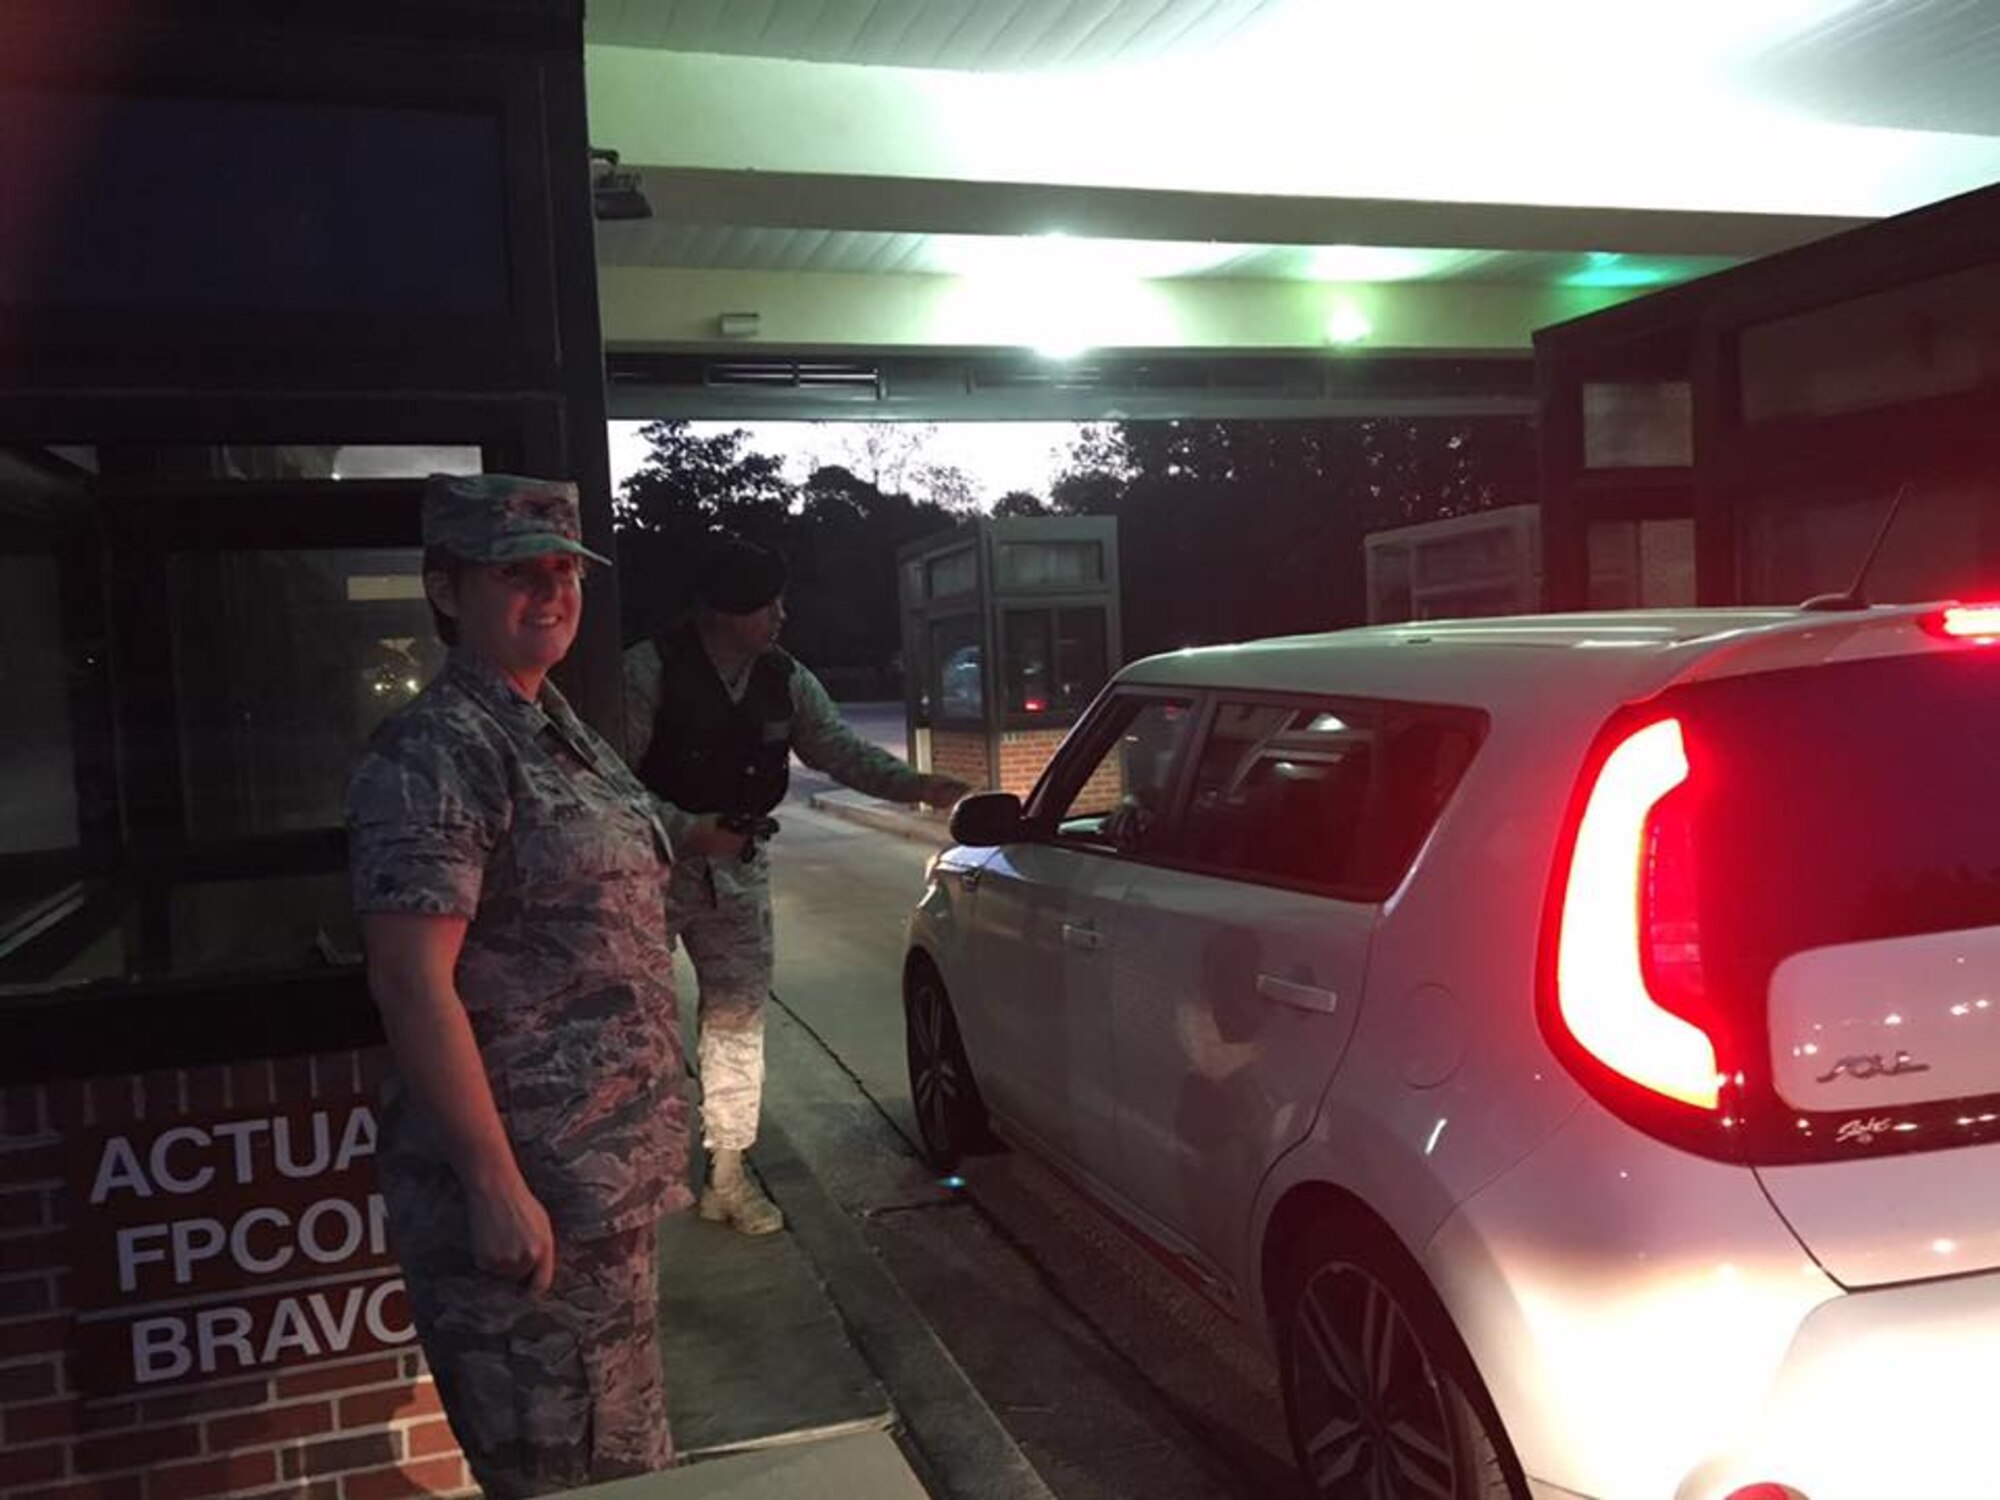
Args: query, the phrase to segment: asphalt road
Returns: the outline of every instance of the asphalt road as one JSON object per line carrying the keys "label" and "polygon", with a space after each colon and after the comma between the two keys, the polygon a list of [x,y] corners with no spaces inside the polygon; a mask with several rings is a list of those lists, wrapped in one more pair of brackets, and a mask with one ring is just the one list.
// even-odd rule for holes
{"label": "asphalt road", "polygon": [[[1252,1340],[1185,1288],[1047,1168],[1018,1151],[969,1163],[962,1189],[932,1181],[915,1156],[898,984],[904,918],[921,884],[924,847],[811,810],[801,798],[822,779],[800,775],[774,851],[779,953],[766,1116],[842,1210],[1056,1496],[1068,1500],[1173,1500],[1289,1494],[1290,1472],[1272,1370]],[[901,709],[849,713],[857,728],[900,752]]]}

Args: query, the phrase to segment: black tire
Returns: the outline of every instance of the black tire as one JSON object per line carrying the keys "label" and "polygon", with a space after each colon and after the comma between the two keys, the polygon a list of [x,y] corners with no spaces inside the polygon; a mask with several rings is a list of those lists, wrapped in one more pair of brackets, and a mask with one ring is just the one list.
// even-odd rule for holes
{"label": "black tire", "polygon": [[945,986],[930,963],[918,961],[910,967],[905,983],[906,1051],[912,1100],[919,1128],[924,1160],[937,1171],[950,1171],[965,1157],[989,1149],[992,1143],[985,1107],[978,1091]]}
{"label": "black tire", "polygon": [[1293,1248],[1281,1290],[1277,1333],[1286,1412],[1303,1494],[1315,1500],[1527,1500],[1524,1485],[1461,1343],[1440,1304],[1406,1254],[1381,1230],[1324,1221],[1310,1228]]}

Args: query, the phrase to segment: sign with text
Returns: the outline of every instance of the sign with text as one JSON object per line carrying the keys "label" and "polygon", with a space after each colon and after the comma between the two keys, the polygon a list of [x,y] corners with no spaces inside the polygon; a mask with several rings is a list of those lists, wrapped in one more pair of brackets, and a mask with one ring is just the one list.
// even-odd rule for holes
{"label": "sign with text", "polygon": [[414,1339],[375,1178],[376,1122],[371,1104],[348,1098],[229,1118],[176,1120],[79,1132],[70,1140],[71,1233],[80,1381],[91,1396],[143,1389],[199,1378],[219,1378],[408,1344]]}

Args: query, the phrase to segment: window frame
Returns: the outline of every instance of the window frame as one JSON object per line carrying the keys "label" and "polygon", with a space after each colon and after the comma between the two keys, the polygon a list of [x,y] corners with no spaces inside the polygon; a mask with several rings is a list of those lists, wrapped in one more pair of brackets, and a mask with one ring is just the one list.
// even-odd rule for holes
{"label": "window frame", "polygon": [[[1167,863],[1157,853],[1122,850],[1114,846],[1062,838],[1057,830],[1056,802],[1066,812],[1072,799],[1081,792],[1129,724],[1149,704],[1185,701],[1191,725],[1176,752],[1167,777],[1164,811],[1160,824],[1162,847],[1170,847],[1178,837],[1177,821],[1184,802],[1184,784],[1191,767],[1190,749],[1203,727],[1207,711],[1206,690],[1114,681],[1101,693],[1039,777],[1024,806],[1024,829],[1030,842],[1147,865]],[[1125,705],[1136,704],[1127,715]]]}

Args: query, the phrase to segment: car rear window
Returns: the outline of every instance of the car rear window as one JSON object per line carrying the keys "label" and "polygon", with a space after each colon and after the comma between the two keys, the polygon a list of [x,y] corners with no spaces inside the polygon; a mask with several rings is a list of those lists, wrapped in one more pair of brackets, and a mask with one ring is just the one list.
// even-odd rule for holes
{"label": "car rear window", "polygon": [[2000,923],[2000,653],[1971,652],[1895,657],[1718,680],[1692,689],[1685,704],[1693,781],[1704,790],[1696,809],[1703,963],[1736,996],[1761,997],[1778,962],[1808,949]]}

